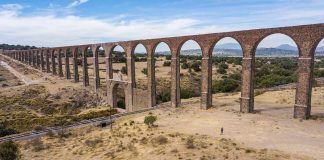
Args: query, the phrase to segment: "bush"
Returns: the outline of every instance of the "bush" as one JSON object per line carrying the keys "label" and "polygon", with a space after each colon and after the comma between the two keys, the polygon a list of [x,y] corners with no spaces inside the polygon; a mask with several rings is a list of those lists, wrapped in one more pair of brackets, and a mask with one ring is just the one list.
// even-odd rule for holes
{"label": "bush", "polygon": [[191,92],[189,89],[184,88],[180,88],[180,98],[183,99],[187,99],[192,97]]}
{"label": "bush", "polygon": [[158,136],[153,138],[152,141],[153,145],[158,144],[156,145],[161,145],[169,143],[168,142],[168,138],[162,135],[160,135]]}
{"label": "bush", "polygon": [[228,77],[229,79],[233,79],[239,81],[241,81],[241,73],[232,73],[234,74],[230,74]]}
{"label": "bush", "polygon": [[157,117],[151,114],[147,116],[146,116],[144,120],[144,123],[149,127],[155,126],[154,125],[154,123],[157,119]]}
{"label": "bush", "polygon": [[163,66],[171,66],[171,61],[164,61]]}
{"label": "bush", "polygon": [[193,68],[194,71],[196,72],[200,72],[201,70],[200,66],[200,62],[196,61],[194,61],[191,65],[190,67]]}
{"label": "bush", "polygon": [[182,69],[188,69],[190,67],[188,63],[186,62],[184,62],[181,66]]}
{"label": "bush", "polygon": [[2,137],[13,134],[16,134],[18,132],[16,130],[9,128],[5,128],[7,127],[3,124],[5,123],[0,123],[0,137]]}
{"label": "bush", "polygon": [[146,75],[148,75],[148,71],[147,68],[143,68],[143,70],[141,72]]}
{"label": "bush", "polygon": [[315,70],[314,73],[315,77],[317,78],[324,77],[324,70]]}
{"label": "bush", "polygon": [[161,93],[159,95],[158,94],[156,99],[158,104],[159,103],[167,102],[171,100],[171,93],[169,89],[163,89]]}
{"label": "bush", "polygon": [[224,63],[220,63],[219,65],[219,69],[228,69],[228,65]]}
{"label": "bush", "polygon": [[186,146],[188,149],[192,149],[195,148],[194,141],[193,137],[188,137],[186,141]]}
{"label": "bush", "polygon": [[122,75],[123,74],[126,74],[127,76],[127,67],[125,66],[123,66],[121,70]]}
{"label": "bush", "polygon": [[238,81],[231,79],[223,79],[225,80],[220,80],[214,81],[213,87],[212,90],[213,88],[213,93],[222,92],[230,92],[237,91],[239,90],[239,86],[240,86]]}
{"label": "bush", "polygon": [[216,71],[221,74],[226,74],[227,73],[226,69],[220,68]]}
{"label": "bush", "polygon": [[15,142],[11,141],[7,141],[9,142],[4,142],[0,144],[0,159],[3,160],[16,160],[20,158],[20,154],[18,145]]}

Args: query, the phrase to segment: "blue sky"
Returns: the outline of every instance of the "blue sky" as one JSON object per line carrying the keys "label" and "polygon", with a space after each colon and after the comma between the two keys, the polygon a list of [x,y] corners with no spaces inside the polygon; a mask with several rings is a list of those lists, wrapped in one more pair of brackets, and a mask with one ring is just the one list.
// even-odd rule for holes
{"label": "blue sky", "polygon": [[[0,3],[0,17],[1,21],[0,30],[0,43],[20,44],[42,46],[55,46],[105,42],[124,40],[154,38],[195,34],[229,31],[258,28],[263,28],[296,25],[318,23],[324,23],[324,0],[213,0],[117,0],[16,0],[2,0]],[[261,44],[265,47],[272,47],[284,43],[293,44],[288,38],[278,36]],[[224,43],[231,42],[226,40]]]}

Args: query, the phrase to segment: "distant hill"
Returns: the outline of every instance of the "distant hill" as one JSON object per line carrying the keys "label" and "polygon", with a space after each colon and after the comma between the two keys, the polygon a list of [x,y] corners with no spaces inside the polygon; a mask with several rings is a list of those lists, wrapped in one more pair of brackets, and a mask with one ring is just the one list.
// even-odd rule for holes
{"label": "distant hill", "polygon": [[[294,57],[298,56],[298,51],[297,47],[287,44],[283,44],[273,48],[258,48],[256,52],[257,57],[258,56],[271,57]],[[242,51],[240,45],[237,43],[224,43],[226,44],[221,44],[216,46],[213,51],[213,55],[220,56],[242,56]],[[201,55],[201,50],[199,49],[192,49],[190,50],[183,50],[182,49],[181,54],[186,55]],[[317,56],[324,56],[324,46],[317,48],[316,53]],[[170,51],[167,51],[163,52],[157,52],[160,54],[166,55],[170,55]]]}

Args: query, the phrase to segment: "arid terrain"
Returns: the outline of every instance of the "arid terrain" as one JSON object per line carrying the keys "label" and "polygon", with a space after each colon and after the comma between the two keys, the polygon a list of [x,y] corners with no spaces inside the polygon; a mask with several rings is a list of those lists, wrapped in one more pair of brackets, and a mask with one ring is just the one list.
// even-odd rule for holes
{"label": "arid terrain", "polygon": [[[324,109],[323,105],[324,87],[317,87],[313,89],[312,106],[312,118],[308,120],[301,120],[292,118],[295,90],[285,90],[266,92],[255,97],[255,114],[243,114],[239,112],[239,102],[240,92],[213,94],[213,107],[208,110],[200,110],[199,97],[182,100],[186,104],[179,108],[164,107],[151,111],[153,115],[157,116],[156,126],[151,128],[145,125],[143,121],[149,112],[123,117],[115,122],[111,131],[110,127],[102,128],[92,126],[71,130],[65,130],[59,135],[51,133],[44,137],[19,142],[22,159],[73,159],[274,159],[321,159],[324,155]],[[30,122],[30,129],[46,124],[54,125],[60,122],[55,120],[64,117],[70,122],[74,118],[79,119],[88,118],[95,113],[106,115],[101,112],[109,109],[105,104],[105,98],[94,96],[91,86],[87,89],[82,89],[82,83],[71,83],[72,81],[42,73],[17,63],[7,61],[14,69],[23,75],[37,82],[38,84],[24,85],[4,68],[0,70],[0,74],[7,78],[9,86],[0,89],[1,104],[10,103],[12,107],[1,106],[0,116],[2,120],[8,120],[14,122],[13,128],[22,127],[18,122],[26,118],[38,119]],[[80,98],[88,101],[81,107],[64,107]],[[158,69],[162,74],[157,76],[169,75],[167,70],[171,70],[170,67],[163,67],[158,60]],[[138,74],[147,63],[139,63],[142,68],[136,69]],[[17,101],[17,98],[25,98],[28,104]],[[33,93],[34,97],[26,97],[25,93]],[[220,134],[220,127],[224,127],[224,135]],[[235,71],[236,67],[230,66],[230,72]],[[93,81],[89,68],[90,84]],[[101,79],[106,72],[101,71]],[[139,74],[141,78],[145,79],[145,75]],[[29,130],[23,127],[20,131]]]}

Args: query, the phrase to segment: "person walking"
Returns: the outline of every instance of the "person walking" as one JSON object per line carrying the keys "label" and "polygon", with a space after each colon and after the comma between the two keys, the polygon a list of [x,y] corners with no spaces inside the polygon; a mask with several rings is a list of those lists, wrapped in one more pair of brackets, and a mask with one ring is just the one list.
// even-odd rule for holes
{"label": "person walking", "polygon": [[222,136],[224,132],[224,128],[222,127],[221,127],[221,134]]}

